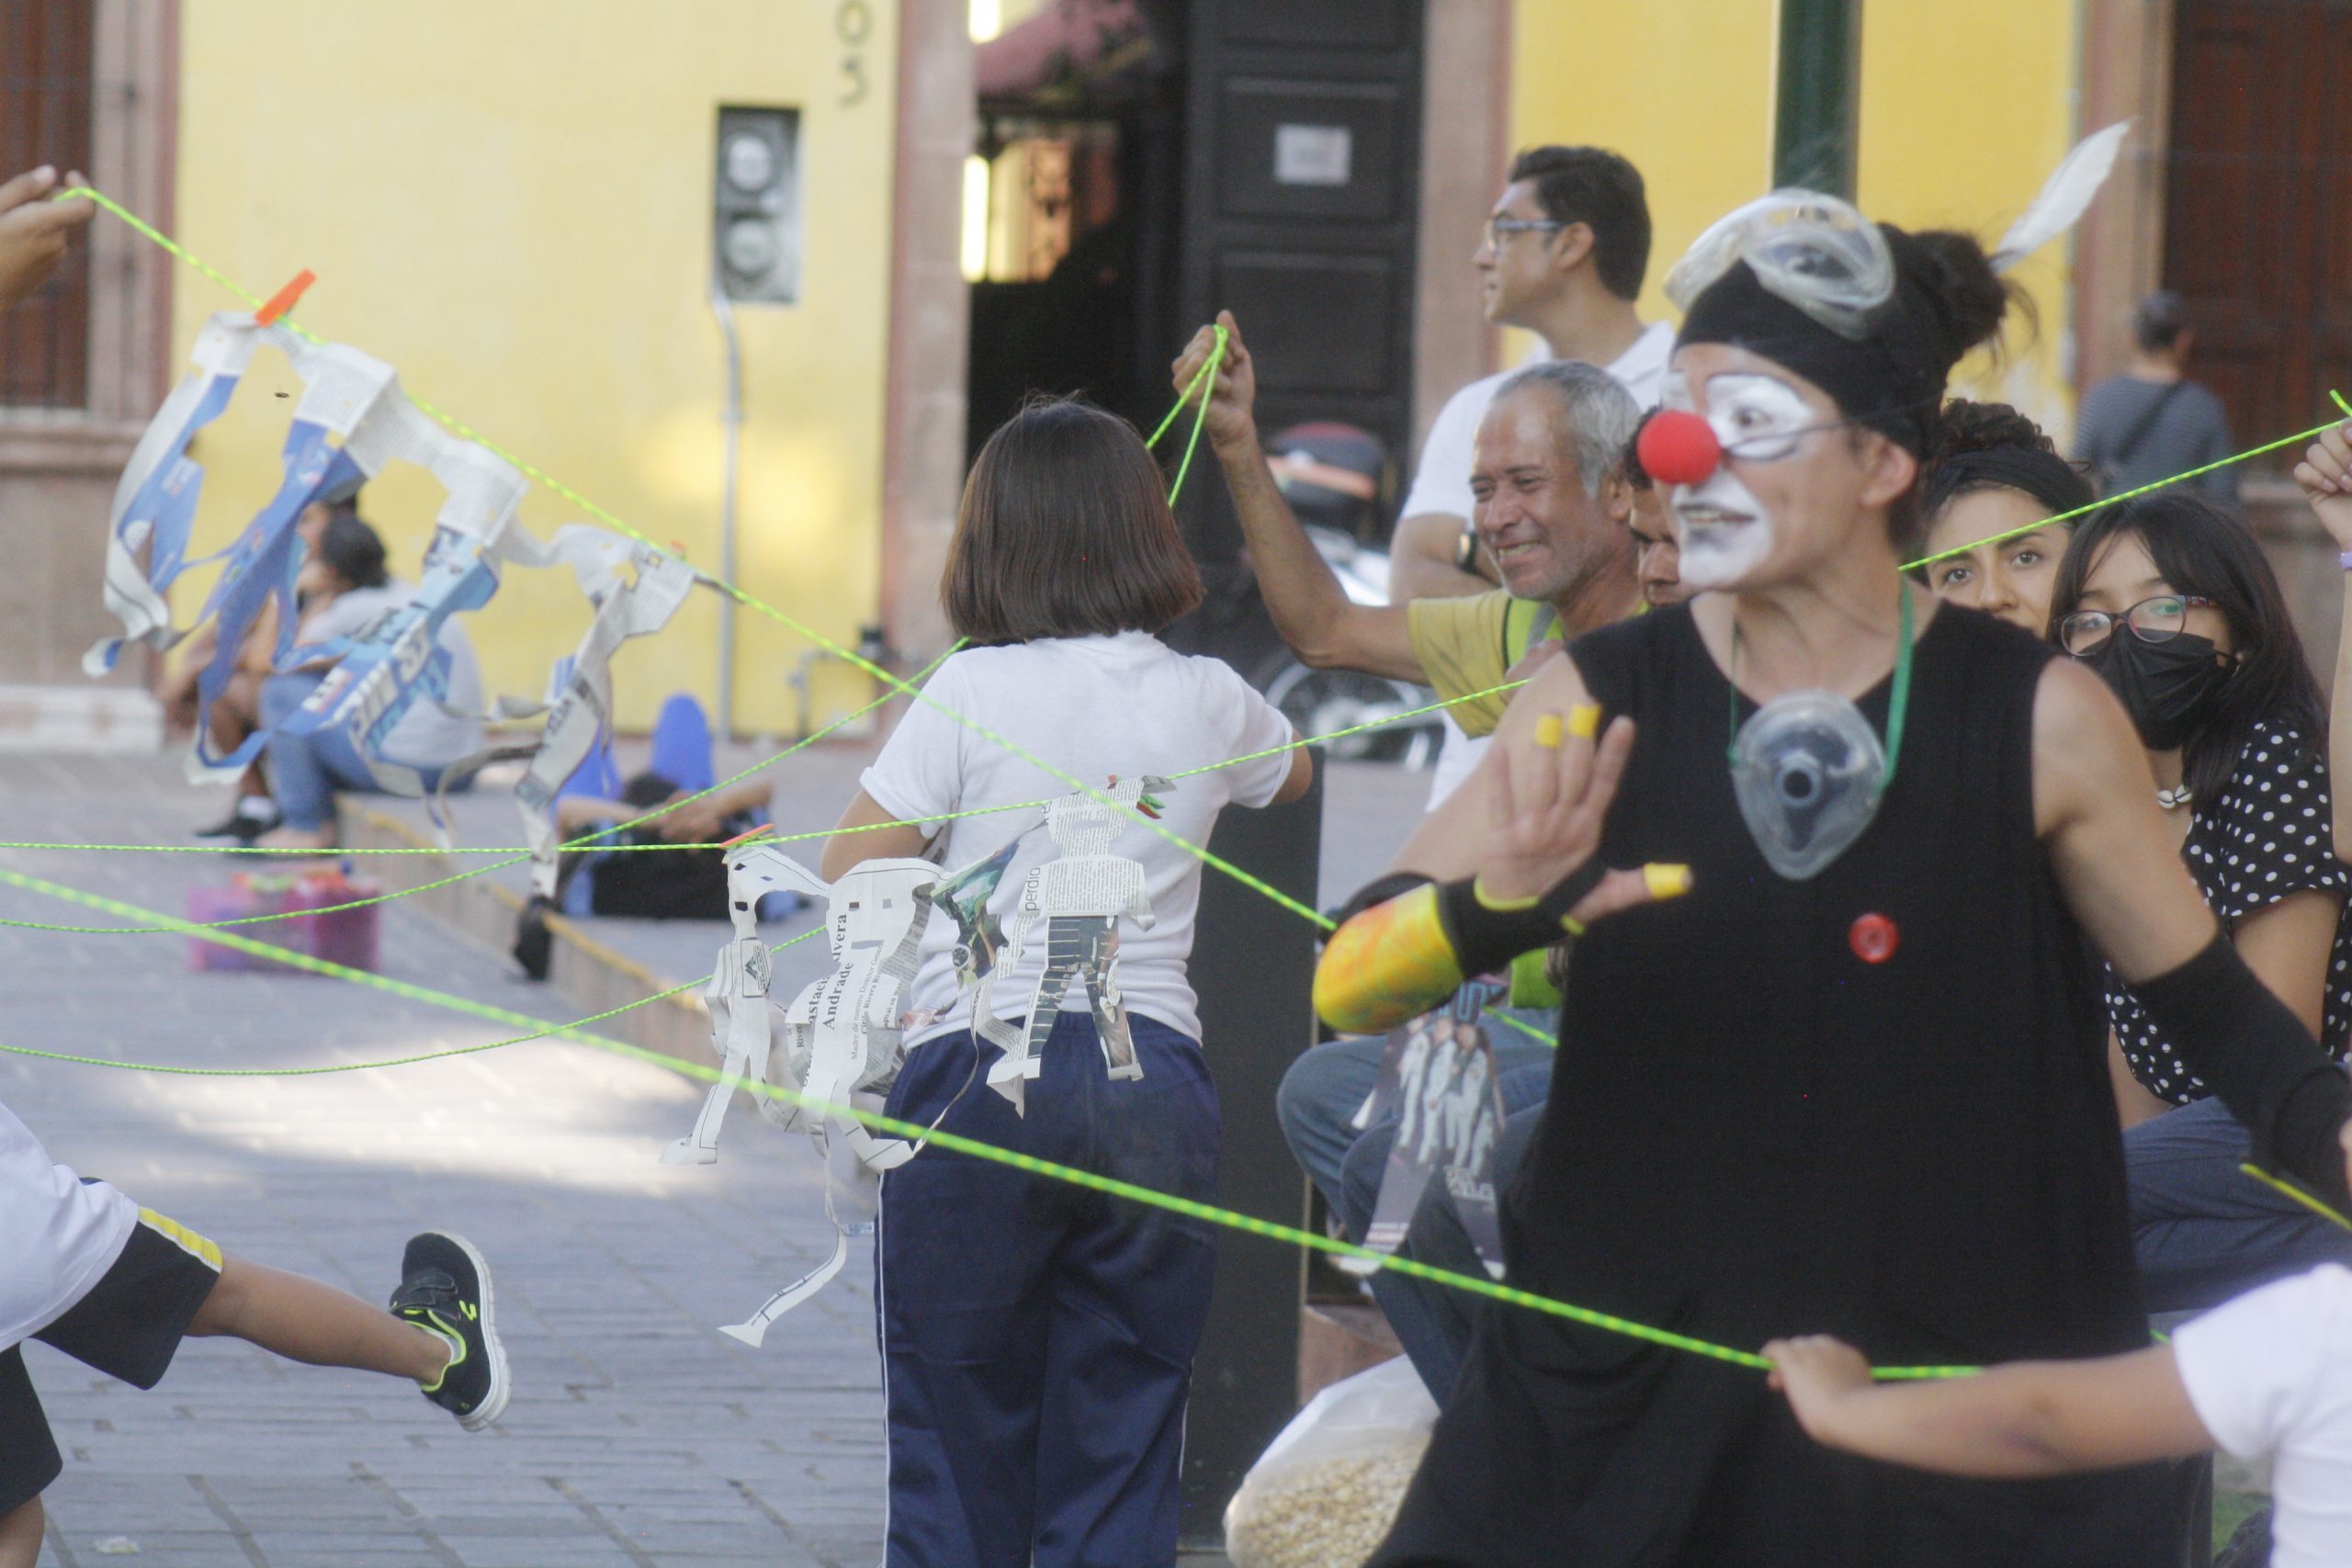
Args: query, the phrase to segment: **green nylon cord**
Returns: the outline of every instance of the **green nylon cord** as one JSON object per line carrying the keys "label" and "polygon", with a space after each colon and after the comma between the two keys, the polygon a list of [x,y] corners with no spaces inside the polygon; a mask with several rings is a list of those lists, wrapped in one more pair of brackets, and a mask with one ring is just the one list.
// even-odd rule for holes
{"label": "green nylon cord", "polygon": [[[217,845],[162,844],[45,840],[0,840],[0,851],[134,852],[344,859],[357,856],[447,856],[463,854],[528,855],[524,846],[377,847],[337,846],[328,851],[300,847],[243,846],[231,851]],[[1368,732],[1454,705],[1517,689],[1526,682],[1511,681],[1459,696],[1442,699],[1393,715],[1170,774],[1171,778],[1193,777],[1267,757]],[[639,844],[594,844],[592,834],[556,847],[560,852],[584,848],[598,853],[668,852],[727,848],[726,841]],[[598,834],[622,831],[729,785],[790,754],[788,750],[772,756],[705,790],[628,823],[597,830]],[[1018,809],[1045,807],[1051,801],[1044,799],[907,820],[931,822]],[[768,838],[768,842],[786,842],[842,833],[878,830],[897,824],[882,823],[853,828],[836,828]],[[869,711],[871,705],[835,722],[844,725]]]}
{"label": "green nylon cord", "polygon": [[[76,934],[167,934],[243,926],[354,909],[430,891],[529,860],[529,850],[400,848],[376,851],[289,849],[280,852],[319,859],[354,853],[437,854],[492,852],[514,857],[411,887],[330,906],[165,927],[69,925],[0,918],[0,926]],[[602,853],[723,849],[726,843],[594,845],[596,837],[628,829],[708,795],[778,761],[890,699],[886,695],[766,759],[707,788],[625,823],[597,830],[557,847],[559,852],[584,849]],[[1316,737],[1298,739],[1172,775],[1188,778],[1372,729],[1510,689],[1525,682],[1511,682]],[[1041,799],[850,827],[838,827],[763,837],[763,843],[782,844],[1047,807],[1049,800]],[[37,841],[0,841],[0,850],[244,853],[211,846],[100,844]],[[947,655],[917,673],[923,676]]]}
{"label": "green nylon cord", "polygon": [[[2333,421],[2109,497],[2014,528],[1905,563],[1899,570],[1907,572],[2060,523],[2069,522],[2095,511],[2313,438],[2335,427],[2341,421]],[[2347,416],[2352,416],[2352,409],[2336,391],[2329,394]]]}
{"label": "green nylon cord", "polygon": [[[730,1079],[718,1068],[596,1034],[573,1024],[553,1023],[465,998],[359,970],[222,931],[204,931],[198,939],[451,1010],[532,1031],[519,1039],[564,1038],[709,1083],[729,1082],[756,1097],[789,1102],[825,1115],[853,1118],[878,1133],[912,1141],[925,1140],[945,1149],[1240,1232],[1341,1256],[1367,1259],[1411,1276],[1648,1342],[1756,1370],[1769,1367],[1760,1355],[1640,1324],[1472,1276],[1389,1256],[1306,1230],[1153,1190],[943,1131],[846,1106],[821,1101],[762,1082]],[[76,1056],[0,1044],[0,1052],[127,1071],[178,1072],[189,1076],[276,1077],[357,1070],[429,1059],[421,1055],[381,1064],[351,1064],[325,1069],[196,1070]],[[139,921],[170,924],[169,918],[132,904],[0,868],[0,882]],[[1927,1379],[1966,1375],[1979,1369],[1957,1367],[1879,1368],[1881,1379]],[[495,1048],[486,1045],[431,1055],[453,1055]],[[593,1022],[628,1010],[618,1009],[579,1022]]]}
{"label": "green nylon cord", "polygon": [[[507,859],[466,870],[409,888],[314,908],[198,922],[180,921],[164,925],[100,926],[55,924],[0,918],[0,927],[79,934],[176,934],[265,923],[303,917],[344,912],[431,891],[530,861],[533,855],[526,849]],[[595,840],[607,835],[629,830],[729,786],[761,769],[774,765],[890,700],[888,694],[817,730],[782,750],[701,791],[657,807],[628,822],[595,830],[557,847],[557,852],[596,848]],[[956,649],[952,649],[917,674],[926,674]],[[50,848],[67,847],[17,843],[0,848]],[[325,858],[314,851],[306,852],[313,858]]]}
{"label": "green nylon cord", "polygon": [[[1168,841],[1239,880],[1285,908],[1321,923],[1318,914],[1267,884],[1173,833],[1150,818],[1114,801],[1100,790],[924,694],[922,690],[736,584],[705,575],[705,581],[742,605],[776,622],[830,654],[895,690],[922,702],[985,739],[1155,832]],[[412,403],[463,439],[472,442],[609,526],[672,558],[684,558],[633,525],[492,442],[428,401],[404,390]],[[211,278],[226,283],[220,274],[95,189],[80,186],[60,197],[90,198]],[[227,284],[240,299],[256,304],[256,297]],[[1205,412],[1205,397],[1193,429],[1196,437]]]}
{"label": "green nylon cord", "polygon": [[[1095,1186],[1100,1190],[1174,1209],[1181,1213],[1194,1213],[1196,1217],[1206,1218],[1216,1217],[1217,1222],[1265,1235],[1275,1235],[1305,1245],[1332,1251],[1353,1252],[1362,1250],[1307,1233],[1219,1210],[1215,1210],[1167,1195],[1149,1193],[1143,1189],[1125,1190],[1125,1184],[1112,1182],[1108,1179],[1058,1167],[983,1145],[972,1145],[967,1141],[935,1133],[930,1135],[944,1147],[963,1147],[963,1152],[978,1154],[987,1151],[983,1157],[995,1157],[1026,1169],[1078,1181],[1080,1185]],[[1101,793],[1062,770],[1054,767],[976,722],[950,709],[922,693],[919,689],[891,674],[861,656],[817,632],[776,607],[767,604],[733,583],[717,583],[718,587],[738,602],[796,632],[829,653],[862,670],[892,688],[926,703],[951,719],[1032,764],[1049,775],[1071,784],[1080,791],[1093,798],[1116,807]],[[1619,1332],[1633,1333],[1637,1337],[1747,1365],[1761,1366],[1761,1359],[1747,1353],[1713,1346],[1668,1334],[1664,1330],[1647,1329],[1600,1314],[1555,1303],[1468,1277],[1453,1275],[1443,1270],[1431,1269],[1407,1259],[1388,1259],[1386,1266],[1451,1284],[1526,1305],[1532,1305],[1602,1327],[1611,1328]],[[207,929],[188,926],[114,900],[103,900],[93,895],[84,894],[17,873],[0,870],[0,879],[15,885],[120,914],[141,919],[153,926],[191,931],[203,940],[218,942],[233,946],[243,944],[265,954],[305,967],[320,963],[313,960],[307,964],[298,962],[303,956],[258,943],[243,943],[243,940]],[[523,473],[592,515],[652,548],[663,549],[659,543],[571,488],[560,483],[534,466],[514,457],[434,405],[412,395],[412,400],[418,408],[441,423],[462,438],[472,441],[513,464]],[[251,305],[258,305],[258,299],[237,287],[217,271],[102,194],[87,187],[78,187],[71,192],[60,193],[61,197],[81,197],[92,199],[174,255],[195,268]],[[1330,923],[1320,915],[1263,882],[1198,846],[1194,846],[1175,834],[1139,814],[1129,812],[1130,817],[1182,849],[1250,886],[1282,906],[1304,916],[1321,927],[1329,929]],[[2098,503],[2109,504],[2237,462],[2309,439],[2333,427],[2334,422],[2265,445],[2237,455],[2135,490]],[[461,1002],[462,998],[447,998],[425,988],[410,986],[357,971],[344,972],[342,977],[441,1005]],[[1913,570],[1979,547],[2026,533],[2052,522],[2066,521],[2088,509],[2078,509],[2029,525],[1905,564],[1905,570]],[[653,1053],[645,1052],[591,1035],[579,1033],[565,1035],[570,1038],[577,1038],[667,1065],[694,1076],[704,1076],[715,1080],[718,1077],[715,1071]],[[1206,398],[1203,397],[1196,413],[1191,439],[1176,481],[1176,489],[1181,488],[1204,421]],[[1881,1369],[1880,1376],[1946,1376],[1966,1371],[1973,1369],[1927,1368]],[[1192,384],[1196,387],[1214,371],[1224,350],[1226,334],[1220,328],[1211,360]],[[312,342],[323,341],[296,325],[289,318],[285,323],[292,330]],[[490,1016],[503,1010],[482,1010],[481,1005],[468,1003],[462,1010],[481,1010],[481,1016]],[[1154,434],[1153,441],[1157,441],[1175,417],[1176,411],[1171,411],[1170,417]],[[330,974],[341,966],[328,966],[320,972]],[[872,1119],[875,1125],[885,1125],[887,1119]],[[2337,398],[2339,407],[2346,407],[2342,400]],[[922,1129],[910,1129],[919,1135]],[[522,1015],[505,1015],[519,1020]],[[492,866],[478,869],[482,870],[497,869]]]}
{"label": "green nylon cord", "polygon": [[2352,1231],[2352,1218],[2340,1213],[2313,1195],[2303,1190],[2300,1187],[2281,1179],[2250,1163],[2243,1163],[2240,1168],[2242,1172],[2346,1231]]}
{"label": "green nylon cord", "polygon": [[[1320,917],[1307,907],[1199,846],[1194,846],[1140,813],[1114,803],[1102,791],[932,698],[918,688],[735,584],[706,576],[706,580],[744,606],[764,615],[898,692],[910,695],[1047,774],[1143,825],[1182,850],[1233,876],[1284,908],[1320,923]],[[515,467],[519,471],[615,529],[665,555],[682,559],[677,553],[536,467],[501,447],[435,405],[403,389],[413,405],[460,436]],[[258,298],[229,283],[222,275],[96,190],[84,186],[60,195],[91,199],[253,306]],[[1206,396],[1202,397],[1193,434],[1195,442],[1204,419]],[[1225,335],[1221,328],[1206,373],[1221,356]],[[288,316],[284,324],[300,333]],[[1194,378],[1194,384],[1204,383],[1206,374]],[[306,333],[310,342],[322,341]]]}
{"label": "green nylon cord", "polygon": [[[0,1043],[0,1051],[22,1056],[96,1067],[174,1076],[210,1077],[291,1077],[322,1076],[390,1068],[482,1053],[562,1034],[570,1037],[583,1028],[708,984],[707,976],[594,1015],[493,1042],[397,1057],[309,1067],[249,1068],[195,1067],[97,1057]],[[820,933],[814,930],[779,945],[775,951]]]}
{"label": "green nylon cord", "polygon": [[1228,331],[1220,323],[1214,327],[1215,338],[1210,357],[1187,388],[1178,404],[1147,445],[1156,444],[1184,403],[1198,392],[1197,405],[1191,432],[1169,496],[1170,508],[1175,505],[1192,465],[1204,423],[1207,408],[1214,390],[1214,381],[1227,345]]}

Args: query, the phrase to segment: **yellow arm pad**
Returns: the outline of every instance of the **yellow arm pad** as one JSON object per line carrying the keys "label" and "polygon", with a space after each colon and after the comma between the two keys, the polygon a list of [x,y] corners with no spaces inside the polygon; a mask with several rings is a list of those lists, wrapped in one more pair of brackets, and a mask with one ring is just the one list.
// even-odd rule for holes
{"label": "yellow arm pad", "polygon": [[1317,1011],[1330,1027],[1349,1034],[1382,1033],[1432,1009],[1460,987],[1465,979],[1439,917],[1438,888],[1425,884],[1355,916],[1330,936],[1317,971],[1313,996]]}

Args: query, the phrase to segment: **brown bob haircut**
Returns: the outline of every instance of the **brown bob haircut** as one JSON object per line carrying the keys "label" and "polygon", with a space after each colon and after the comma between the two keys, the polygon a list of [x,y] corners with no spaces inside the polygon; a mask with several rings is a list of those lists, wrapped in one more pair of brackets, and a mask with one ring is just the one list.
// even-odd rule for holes
{"label": "brown bob haircut", "polygon": [[1158,466],[1131,424],[1081,399],[1035,400],[990,436],[967,476],[942,586],[942,604],[956,634],[976,645],[989,646],[1137,630],[1155,634],[1202,603],[1203,584],[1170,508]]}

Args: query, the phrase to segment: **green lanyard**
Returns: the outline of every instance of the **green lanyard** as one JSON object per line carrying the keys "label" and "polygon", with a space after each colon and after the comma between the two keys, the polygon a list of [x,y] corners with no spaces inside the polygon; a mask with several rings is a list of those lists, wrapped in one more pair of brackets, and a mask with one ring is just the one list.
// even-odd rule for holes
{"label": "green lanyard", "polygon": [[[1879,793],[1883,795],[1895,775],[1905,725],[1913,658],[1913,608],[1907,583],[1899,588],[1899,644],[1894,671],[1884,746],[1886,766]],[[1727,757],[1733,766],[1737,767],[1738,704],[1741,696],[1736,682],[1738,630],[1735,615],[1730,658]]]}

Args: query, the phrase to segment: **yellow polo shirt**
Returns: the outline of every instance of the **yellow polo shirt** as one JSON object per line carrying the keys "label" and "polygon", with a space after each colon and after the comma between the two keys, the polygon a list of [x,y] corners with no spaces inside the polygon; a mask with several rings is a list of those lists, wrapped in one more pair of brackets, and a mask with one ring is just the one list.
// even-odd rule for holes
{"label": "yellow polo shirt", "polygon": [[1448,710],[1466,735],[1476,739],[1491,734],[1500,720],[1513,693],[1489,690],[1507,682],[1510,667],[1558,626],[1556,615],[1549,604],[1515,599],[1498,588],[1475,596],[1414,599],[1407,605],[1408,637],[1429,683],[1442,700],[1483,692],[1472,700],[1456,703]]}

